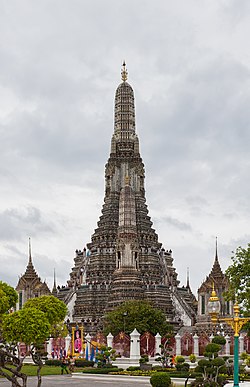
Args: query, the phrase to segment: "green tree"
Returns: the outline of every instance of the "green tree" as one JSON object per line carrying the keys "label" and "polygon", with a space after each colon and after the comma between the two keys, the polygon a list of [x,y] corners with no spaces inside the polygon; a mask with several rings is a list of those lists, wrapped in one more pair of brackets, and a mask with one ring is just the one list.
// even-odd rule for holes
{"label": "green tree", "polygon": [[237,248],[235,254],[231,257],[232,263],[225,272],[229,280],[230,284],[229,290],[226,294],[227,298],[234,301],[237,294],[237,300],[241,306],[244,312],[249,313],[250,309],[250,274],[249,276],[250,270],[250,242],[246,249],[241,247]]}
{"label": "green tree", "polygon": [[154,308],[149,302],[145,301],[136,300],[132,300],[124,303],[112,311],[108,313],[105,317],[104,324],[104,334],[108,334],[110,331],[113,335],[117,335],[120,332],[125,330],[125,333],[129,334],[136,328],[141,334],[145,332],[150,332],[154,335],[159,332],[163,336],[167,333],[171,331],[171,327],[166,321],[164,313],[159,309]]}
{"label": "green tree", "polygon": [[39,297],[29,299],[24,305],[24,309],[28,308],[33,307],[43,312],[51,325],[53,325],[61,322],[65,317],[67,313],[67,308],[65,304],[54,296],[45,296],[47,295]]}
{"label": "green tree", "polygon": [[8,284],[1,281],[0,282],[0,317],[5,313],[7,313],[10,309],[16,305],[18,298],[16,291],[10,286]]}
{"label": "green tree", "polygon": [[164,337],[166,337],[165,343],[164,344],[160,344],[161,353],[156,353],[156,356],[159,356],[154,360],[160,362],[162,366],[162,368],[164,368],[168,366],[170,361],[172,348],[171,343],[172,335],[170,334],[168,334]]}
{"label": "green tree", "polygon": [[[5,342],[3,336],[3,320],[5,316],[9,313],[11,308],[15,307],[18,297],[16,291],[10,286],[7,283],[0,281],[0,375],[8,379],[12,384],[12,386],[19,386],[19,383],[17,381],[17,377],[21,378],[25,387],[26,383],[27,376],[21,372],[21,363],[18,357],[15,352],[15,348],[8,343]],[[11,362],[13,364],[10,366]]]}
{"label": "green tree", "polygon": [[110,367],[112,366],[111,361],[114,361],[116,358],[116,351],[110,347],[105,347],[107,346],[103,345],[100,347],[100,351],[96,356],[97,361],[98,359],[98,367]]}
{"label": "green tree", "polygon": [[[218,353],[221,349],[221,345],[224,345],[224,340],[220,339],[217,335],[205,348],[204,356],[209,359],[203,359],[198,362],[198,365],[194,371],[202,373],[202,378],[198,377],[191,384],[191,386],[207,387],[222,386],[225,384],[225,378],[219,377],[219,373],[227,373],[226,363],[223,358],[218,357]],[[220,342],[223,344],[218,344]]]}
{"label": "green tree", "polygon": [[16,345],[20,342],[30,345],[34,343],[41,343],[49,336],[50,330],[50,325],[44,313],[40,311],[33,307],[29,308],[23,309],[8,315],[4,316],[3,321],[3,337],[6,341]]}
{"label": "green tree", "polygon": [[[38,387],[41,386],[41,369],[43,364],[42,359],[44,355],[44,342],[49,337],[51,332],[55,325],[60,323],[66,316],[67,309],[64,303],[53,296],[43,296],[37,298],[31,299],[25,304],[23,309],[13,313],[4,315],[2,319],[2,339],[3,347],[1,350],[0,357],[2,353],[0,365],[0,373],[12,381],[13,386],[20,386],[17,378],[21,377],[23,381],[23,386],[26,386],[27,380],[27,376],[21,373],[22,365],[24,358],[20,359],[16,354],[18,342],[22,342],[29,346],[30,346],[30,353],[34,362],[37,366]],[[8,364],[10,358],[13,364],[10,368]],[[9,373],[13,374],[8,378]]]}

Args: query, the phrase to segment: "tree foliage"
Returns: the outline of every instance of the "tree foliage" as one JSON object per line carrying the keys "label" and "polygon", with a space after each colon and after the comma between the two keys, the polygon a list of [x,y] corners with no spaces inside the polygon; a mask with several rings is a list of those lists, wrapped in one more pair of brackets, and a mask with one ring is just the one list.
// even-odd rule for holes
{"label": "tree foliage", "polygon": [[154,335],[159,332],[163,336],[167,333],[171,331],[171,327],[166,321],[164,313],[159,309],[154,308],[149,302],[145,301],[136,300],[132,300],[124,303],[112,311],[108,313],[105,317],[104,326],[104,334],[108,334],[110,331],[113,335],[117,335],[120,332],[125,330],[125,333],[129,334],[136,328],[141,334],[145,332],[150,332]]}
{"label": "tree foliage", "polygon": [[10,309],[16,305],[18,298],[16,291],[10,286],[7,283],[0,281],[0,316],[9,311]]}
{"label": "tree foliage", "polygon": [[249,276],[250,270],[250,242],[246,248],[238,247],[235,252],[231,259],[232,259],[232,263],[225,272],[229,280],[230,284],[229,290],[226,294],[228,299],[234,301],[237,294],[237,299],[239,303],[245,312],[250,312],[250,274]]}
{"label": "tree foliage", "polygon": [[[27,380],[27,376],[21,372],[22,365],[24,358],[20,358],[17,354],[17,344],[20,342],[30,346],[30,353],[35,364],[38,365],[37,374],[39,387],[41,384],[41,376],[40,372],[43,364],[42,359],[44,352],[44,343],[49,336],[55,325],[59,325],[66,315],[67,309],[64,303],[53,296],[43,296],[32,299],[25,303],[24,308],[13,313],[7,314],[3,314],[1,323],[2,337],[0,352],[0,374],[12,382],[12,386],[21,386],[17,378],[21,378],[23,382],[23,386],[26,386]],[[2,310],[5,312],[16,303],[17,299],[14,289],[5,284],[3,287],[0,283],[0,290],[5,291],[4,296],[4,300]],[[11,366],[8,365],[11,359]]]}
{"label": "tree foliage", "polygon": [[171,334],[167,334],[165,337],[166,339],[164,343],[165,344],[160,344],[161,353],[156,353],[157,358],[154,360],[160,362],[162,366],[162,368],[164,368],[168,366],[171,360],[171,353],[173,349],[171,343],[172,336]]}
{"label": "tree foliage", "polygon": [[49,322],[44,313],[31,306],[30,308],[23,309],[11,314],[5,315],[3,319],[3,338],[8,342],[13,344],[17,344],[19,342],[25,343],[26,345],[37,344],[43,343],[49,335],[50,331],[50,326]]}
{"label": "tree foliage", "polygon": [[100,353],[99,351],[97,355],[96,353],[96,359],[98,362],[98,367],[102,368],[103,367],[111,367],[111,361],[114,361],[116,358],[116,351],[110,347],[108,347],[104,345],[102,345],[100,349]]}
{"label": "tree foliage", "polygon": [[65,317],[67,313],[67,308],[65,304],[54,296],[45,296],[47,295],[35,298],[33,298],[29,299],[24,305],[24,309],[28,308],[33,307],[43,312],[51,325],[53,325],[61,322]]}
{"label": "tree foliage", "polygon": [[[202,359],[198,361],[198,365],[194,371],[202,373],[202,378],[196,376],[196,380],[191,383],[191,386],[207,387],[222,386],[225,384],[225,378],[218,375],[221,373],[225,373],[227,372],[225,359],[218,357],[218,353],[221,349],[221,345],[215,343],[217,342],[213,342],[208,344],[205,348],[204,356],[209,359]],[[219,339],[214,341],[220,341]]]}

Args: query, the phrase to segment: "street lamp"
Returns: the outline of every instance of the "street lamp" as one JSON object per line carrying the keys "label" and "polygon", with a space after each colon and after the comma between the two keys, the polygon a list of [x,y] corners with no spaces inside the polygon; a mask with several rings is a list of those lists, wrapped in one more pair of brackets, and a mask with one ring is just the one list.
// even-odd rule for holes
{"label": "street lamp", "polygon": [[128,313],[126,310],[123,314],[123,318],[124,328],[124,335],[125,333],[125,325],[126,321],[125,320]]}
{"label": "street lamp", "polygon": [[218,319],[218,315],[220,312],[221,307],[220,306],[220,302],[218,297],[214,288],[214,283],[211,295],[207,306],[208,312],[211,316],[211,322],[215,325]]}
{"label": "street lamp", "polygon": [[[218,319],[218,315],[220,310],[220,303],[216,293],[214,289],[214,284],[213,288],[208,304],[208,311],[211,316],[211,320],[214,325],[218,321],[222,321],[226,323],[231,326],[234,332],[234,387],[239,387],[239,333],[243,325],[250,321],[250,317],[243,318],[239,316],[239,306],[237,300],[233,307],[234,311],[234,316],[231,318],[222,318]],[[219,307],[218,305],[219,302]]]}

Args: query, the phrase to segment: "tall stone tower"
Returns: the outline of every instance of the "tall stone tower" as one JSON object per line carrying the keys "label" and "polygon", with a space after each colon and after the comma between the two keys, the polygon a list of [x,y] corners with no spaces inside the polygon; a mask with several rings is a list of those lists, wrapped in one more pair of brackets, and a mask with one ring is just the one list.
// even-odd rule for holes
{"label": "tall stone tower", "polygon": [[[182,297],[183,291],[179,295],[177,275],[173,265],[172,250],[165,251],[158,240],[158,236],[152,226],[146,203],[144,183],[145,177],[144,165],[139,150],[139,141],[136,131],[134,97],[134,91],[127,81],[127,72],[125,62],[122,69],[122,82],[117,88],[115,96],[114,129],[111,141],[111,152],[105,168],[105,195],[102,213],[90,242],[87,246],[89,254],[76,250],[75,267],[72,271],[71,278],[68,284],[76,293],[76,299],[73,312],[73,321],[82,321],[85,325],[85,331],[94,332],[102,327],[102,319],[105,313],[125,301],[134,299],[151,301],[153,305],[163,310],[167,320],[173,322],[181,317],[175,309],[179,307],[191,320],[196,312],[192,308],[192,300],[188,306],[188,296],[189,290],[184,291],[186,300]],[[79,286],[79,277],[84,279]],[[78,277],[78,284],[74,279]]]}

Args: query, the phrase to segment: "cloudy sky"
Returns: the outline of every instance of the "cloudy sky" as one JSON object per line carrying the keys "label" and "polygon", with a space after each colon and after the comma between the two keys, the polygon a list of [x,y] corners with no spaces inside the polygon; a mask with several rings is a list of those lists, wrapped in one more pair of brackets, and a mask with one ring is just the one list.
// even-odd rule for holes
{"label": "cloudy sky", "polygon": [[249,153],[250,137],[250,58],[249,47],[250,25],[250,0],[104,0],[0,0],[0,269],[0,279],[14,285],[25,270],[28,258],[28,237],[32,239],[32,253],[34,265],[40,276],[52,287],[54,267],[58,284],[65,284],[72,266],[75,248],[82,249],[89,240],[100,215],[104,194],[104,167],[109,155],[113,123],[114,92],[120,81],[120,70],[123,59],[127,62],[129,81],[135,91],[137,130],[140,140],[140,148],[146,171],[146,195],[149,212],[160,239],[166,249],[173,249],[175,266],[182,284],[186,281],[186,269],[190,267],[190,281],[194,292],[212,268],[215,252],[215,237],[218,236],[218,249],[221,265],[224,270],[230,263],[231,252],[239,245],[246,246],[250,239],[249,219],[250,205]]}

